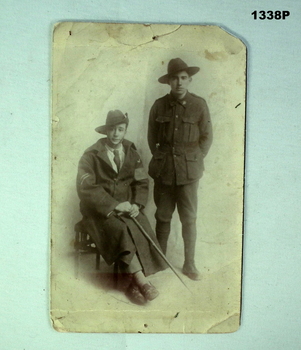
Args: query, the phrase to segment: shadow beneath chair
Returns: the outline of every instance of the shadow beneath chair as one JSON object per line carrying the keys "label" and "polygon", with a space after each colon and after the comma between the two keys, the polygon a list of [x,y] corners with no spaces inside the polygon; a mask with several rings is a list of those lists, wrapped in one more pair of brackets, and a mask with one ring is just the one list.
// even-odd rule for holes
{"label": "shadow beneath chair", "polygon": [[90,283],[98,288],[100,288],[106,291],[116,290],[115,281],[115,277],[113,272],[89,272],[82,274],[82,275],[88,283]]}
{"label": "shadow beneath chair", "polygon": [[[75,251],[75,253],[67,254],[74,256],[74,264],[75,278],[79,279],[79,278],[83,279],[99,288],[101,288],[106,291],[118,289],[125,284],[120,282],[123,280],[118,277],[118,263],[112,266],[108,266],[103,259],[92,238],[88,233],[84,217],[82,220],[75,224],[74,228],[75,232],[75,238],[73,243]],[[96,269],[92,270],[94,265]],[[95,259],[93,263],[93,258]]]}
{"label": "shadow beneath chair", "polygon": [[99,269],[95,269],[95,255],[87,252],[81,252],[79,257],[77,252],[70,252],[67,256],[74,258],[74,275],[76,279],[84,280],[88,283],[93,285],[106,291],[115,290],[117,289],[116,282],[117,277],[114,272],[114,266],[108,266],[104,260],[100,256]]}
{"label": "shadow beneath chair", "polygon": [[99,270],[95,270],[92,272],[90,271],[85,273],[85,277],[87,281],[88,282],[94,285],[98,288],[101,288],[106,291],[112,290],[116,289],[116,278],[117,278],[114,273],[114,268],[112,264],[112,266],[108,266],[104,260],[101,260],[99,266]]}

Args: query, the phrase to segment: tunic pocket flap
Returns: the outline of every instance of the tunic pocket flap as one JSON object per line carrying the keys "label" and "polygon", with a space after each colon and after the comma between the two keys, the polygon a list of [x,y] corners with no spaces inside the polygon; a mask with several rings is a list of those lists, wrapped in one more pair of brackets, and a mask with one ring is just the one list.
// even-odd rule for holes
{"label": "tunic pocket flap", "polygon": [[154,159],[161,159],[165,158],[165,153],[163,152],[158,151],[156,152],[155,152],[154,156],[153,154]]}
{"label": "tunic pocket flap", "polygon": [[199,121],[199,117],[196,115],[191,115],[188,117],[182,117],[183,122],[186,123],[194,124],[198,122]]}
{"label": "tunic pocket flap", "polygon": [[157,122],[162,123],[170,122],[171,120],[171,116],[158,116],[156,119]]}
{"label": "tunic pocket flap", "polygon": [[188,153],[184,156],[186,156],[186,160],[189,161],[197,161],[198,158],[196,153]]}

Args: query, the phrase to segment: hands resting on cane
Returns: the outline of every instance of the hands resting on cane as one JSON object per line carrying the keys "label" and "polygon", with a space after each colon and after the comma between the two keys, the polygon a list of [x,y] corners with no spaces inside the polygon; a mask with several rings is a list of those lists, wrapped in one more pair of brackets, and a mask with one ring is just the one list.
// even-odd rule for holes
{"label": "hands resting on cane", "polygon": [[127,214],[131,217],[137,217],[139,213],[139,206],[136,204],[131,204],[131,203],[127,201],[125,202],[119,203],[115,208],[119,215],[126,214]]}

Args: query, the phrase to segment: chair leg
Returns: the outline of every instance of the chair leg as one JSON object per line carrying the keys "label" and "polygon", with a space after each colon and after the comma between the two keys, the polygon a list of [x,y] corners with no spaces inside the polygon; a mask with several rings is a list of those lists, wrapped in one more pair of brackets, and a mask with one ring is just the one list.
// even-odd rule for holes
{"label": "chair leg", "polygon": [[100,270],[100,255],[97,251],[96,256],[96,270]]}
{"label": "chair leg", "polygon": [[75,232],[75,239],[74,243],[75,253],[75,275],[76,279],[78,279],[79,271],[80,257],[81,253],[85,252],[90,253],[96,253],[96,270],[100,270],[100,254],[98,250],[92,246],[93,241],[89,235],[86,231],[83,221],[83,220],[76,224],[74,228]]}
{"label": "chair leg", "polygon": [[79,271],[79,265],[80,255],[80,251],[78,250],[76,250],[75,257],[75,278],[78,279]]}
{"label": "chair leg", "polygon": [[117,260],[114,264],[114,268],[113,272],[114,276],[114,288],[118,289],[118,280],[119,264]]}

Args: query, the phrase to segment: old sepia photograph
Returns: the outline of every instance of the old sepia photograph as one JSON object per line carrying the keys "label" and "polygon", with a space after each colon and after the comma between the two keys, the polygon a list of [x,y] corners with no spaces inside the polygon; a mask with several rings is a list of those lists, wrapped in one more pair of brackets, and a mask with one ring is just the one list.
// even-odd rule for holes
{"label": "old sepia photograph", "polygon": [[54,329],[61,332],[166,333],[227,333],[236,331],[240,326],[241,312],[245,137],[246,77],[246,45],[238,38],[219,26],[61,22],[53,29],[52,74],[51,265],[51,286],[50,315]]}

